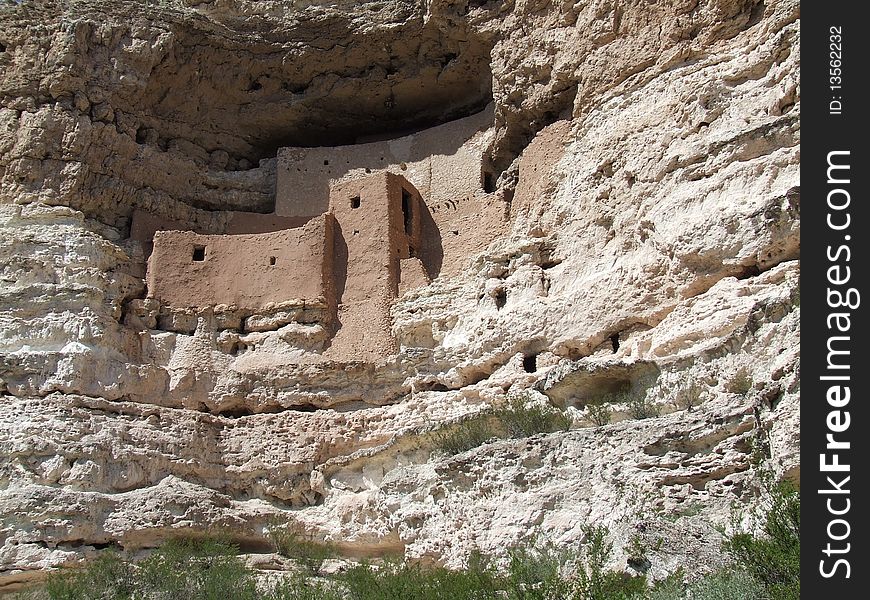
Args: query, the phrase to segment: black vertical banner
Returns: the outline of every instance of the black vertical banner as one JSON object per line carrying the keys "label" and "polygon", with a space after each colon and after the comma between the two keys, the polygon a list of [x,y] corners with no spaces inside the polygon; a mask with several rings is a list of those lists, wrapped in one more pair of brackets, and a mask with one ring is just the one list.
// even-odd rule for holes
{"label": "black vertical banner", "polygon": [[865,206],[870,169],[864,144],[868,143],[865,119],[870,30],[862,17],[863,2],[801,2],[801,177],[803,220],[802,236],[801,431],[801,586],[803,598],[866,598],[870,591],[870,566],[867,561],[870,538],[865,515],[870,506],[867,491],[870,487],[870,414],[867,409],[866,351],[866,315],[870,301],[866,284],[869,213]]}

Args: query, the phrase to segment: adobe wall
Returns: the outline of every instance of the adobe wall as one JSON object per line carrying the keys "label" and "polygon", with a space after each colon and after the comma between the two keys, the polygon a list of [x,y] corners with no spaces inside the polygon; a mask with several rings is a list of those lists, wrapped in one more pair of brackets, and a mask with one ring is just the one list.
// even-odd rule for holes
{"label": "adobe wall", "polygon": [[442,202],[429,207],[434,226],[440,236],[441,260],[440,275],[448,276],[455,275],[467,264],[469,258],[483,251],[494,240],[508,233],[510,226],[508,215],[509,207],[500,193],[485,194],[479,192],[477,195]]}
{"label": "adobe wall", "polygon": [[141,243],[146,257],[150,254],[154,236],[157,231],[191,231],[203,234],[253,234],[273,232],[303,226],[311,217],[284,217],[273,214],[232,211],[215,211],[209,213],[211,226],[209,231],[204,230],[198,223],[181,221],[160,216],[137,208],[132,214],[130,228],[130,238]]}
{"label": "adobe wall", "polygon": [[313,148],[282,148],[278,151],[277,166],[276,214],[286,216],[310,216],[322,213],[328,209],[330,187],[334,184],[364,177],[368,174],[388,170],[402,175],[417,189],[428,204],[470,195],[483,190],[482,174],[486,166],[485,150],[494,137],[492,105],[474,115],[396,139],[345,146]]}
{"label": "adobe wall", "polygon": [[232,235],[241,234],[253,234],[274,232],[304,226],[312,217],[283,217],[273,213],[269,214],[246,212],[228,212],[226,223],[223,233]]}
{"label": "adobe wall", "polygon": [[[419,252],[422,246],[421,215],[424,207],[418,191],[402,177],[391,173],[380,173],[365,178],[336,184],[331,191],[329,210],[336,220],[335,237],[336,276],[339,329],[327,353],[328,357],[338,360],[371,360],[386,356],[398,349],[391,333],[389,309],[398,294],[402,262]],[[403,212],[403,189],[407,193]]]}
{"label": "adobe wall", "polygon": [[[261,309],[268,303],[279,303],[292,299],[315,300],[323,298],[330,302],[334,296],[332,281],[334,221],[330,214],[312,219],[301,228],[259,234],[225,235],[203,235],[187,231],[157,231],[154,236],[154,247],[148,265],[148,296],[168,306],[202,308],[222,304],[253,310]],[[195,256],[196,248],[201,249],[201,256]]]}

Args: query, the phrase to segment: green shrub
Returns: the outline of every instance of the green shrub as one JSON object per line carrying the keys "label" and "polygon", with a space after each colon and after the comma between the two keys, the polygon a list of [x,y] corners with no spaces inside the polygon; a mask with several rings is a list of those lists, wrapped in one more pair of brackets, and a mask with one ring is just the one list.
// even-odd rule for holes
{"label": "green shrub", "polygon": [[743,395],[747,394],[753,388],[753,382],[750,371],[744,367],[741,367],[731,375],[725,383],[725,388],[727,392]]}
{"label": "green shrub", "polygon": [[[638,391],[632,392],[627,385],[625,388],[618,391],[614,391],[604,394],[589,405],[597,405],[605,406],[614,405],[626,405],[629,415],[634,419],[644,419],[659,416],[661,410],[649,398],[648,400],[646,391]],[[610,421],[610,413],[606,417]]]}
{"label": "green shrub", "polygon": [[545,600],[569,597],[572,586],[566,575],[567,568],[576,561],[576,557],[572,552],[549,545],[531,548],[525,547],[512,548],[508,553],[509,562],[505,579],[506,597],[510,600]]}
{"label": "green shrub", "polygon": [[627,561],[629,565],[637,569],[644,569],[649,567],[650,563],[647,554],[648,550],[642,536],[636,533],[632,535],[626,548]]}
{"label": "green shrub", "polygon": [[514,438],[528,437],[532,435],[560,430],[569,430],[572,420],[563,412],[552,407],[545,407],[538,404],[530,404],[528,395],[517,395],[510,398],[506,406],[495,411],[494,416],[509,437]]}
{"label": "green shrub", "polygon": [[703,510],[703,505],[699,502],[690,502],[685,505],[675,509],[672,513],[663,516],[671,521],[675,521],[681,518],[691,517],[700,514]]}
{"label": "green shrub", "polygon": [[660,416],[660,408],[649,399],[644,392],[643,394],[628,394],[628,411],[632,418],[640,420]]}
{"label": "green shrub", "polygon": [[481,564],[470,564],[467,569],[455,571],[439,567],[427,569],[401,561],[389,561],[377,569],[368,564],[359,565],[342,574],[339,581],[344,585],[348,600],[403,600],[407,599],[446,600],[487,600],[497,598],[497,577],[492,570]]}
{"label": "green shrub", "polygon": [[671,576],[660,582],[653,588],[636,596],[631,600],[775,600],[767,595],[762,585],[750,575],[744,571],[729,569],[724,569],[702,577],[688,585],[682,584],[683,572],[679,571],[675,576]]}
{"label": "green shrub", "polygon": [[498,436],[498,432],[493,425],[492,413],[488,412],[480,413],[469,418],[454,424],[446,425],[431,435],[435,446],[450,455],[458,454],[465,451],[482,445],[491,439]]}
{"label": "green shrub", "polygon": [[310,575],[318,575],[326,559],[336,556],[336,549],[330,544],[311,540],[292,530],[286,525],[276,525],[268,528],[268,533],[277,553],[297,561]]}
{"label": "green shrub", "polygon": [[764,586],[749,574],[743,571],[726,569],[707,576],[689,586],[690,594],[687,596],[695,600],[766,600],[771,597],[764,592]]}
{"label": "green shrub", "polygon": [[703,402],[703,398],[704,390],[703,386],[695,381],[691,381],[678,388],[675,395],[676,403],[679,408],[691,411]]}
{"label": "green shrub", "polygon": [[590,526],[584,529],[585,539],[582,549],[581,563],[578,568],[574,596],[578,600],[626,600],[646,589],[646,578],[642,576],[633,577],[626,574],[604,569],[612,553],[612,543],[608,540],[609,532],[605,526]]}
{"label": "green shrub", "polygon": [[136,567],[116,553],[108,552],[102,554],[81,571],[49,576],[45,590],[51,600],[127,600],[133,598],[183,598],[187,600],[208,600],[231,597],[235,600],[257,599],[254,577],[236,555],[237,549],[231,545],[217,540],[173,540],[156,550]]}
{"label": "green shrub", "polygon": [[310,576],[296,573],[290,577],[277,582],[263,592],[261,596],[262,600],[344,600],[345,596],[335,586],[325,582],[313,580]]}
{"label": "green shrub", "polygon": [[[303,539],[284,526],[269,530],[277,550],[312,566],[301,572],[257,588],[253,572],[236,556],[237,547],[217,540],[172,540],[135,566],[116,552],[105,552],[84,569],[50,576],[44,591],[51,600],[414,600],[795,600],[799,598],[799,492],[786,483],[766,487],[769,503],[764,518],[762,537],[739,531],[728,538],[724,547],[736,558],[734,567],[716,572],[684,585],[681,571],[648,589],[645,576],[635,577],[606,568],[613,551],[606,526],[591,526],[584,528],[584,541],[578,551],[547,545],[509,549],[505,568],[498,570],[479,554],[473,555],[465,569],[456,571],[439,567],[423,568],[399,559],[388,559],[380,568],[364,563],[325,580],[314,577],[324,559],[332,553],[330,546]],[[639,561],[646,558],[646,547],[636,535],[626,548],[630,558]],[[32,600],[46,596],[34,592],[24,596]]]}
{"label": "green shrub", "polygon": [[92,598],[99,598],[109,600],[125,600],[132,597],[135,587],[135,578],[131,565],[115,551],[107,551],[101,554],[84,569],[71,572],[62,572],[48,576],[46,591],[52,600],[88,600]]}
{"label": "green shrub", "polygon": [[196,540],[178,539],[171,540],[155,551],[138,565],[137,576],[137,597],[154,598],[183,598],[191,600],[216,600],[220,598],[231,598],[235,600],[254,600],[258,597],[253,574],[236,555],[238,551],[237,547],[223,541],[210,539]]}
{"label": "green shrub", "polygon": [[770,597],[779,600],[797,600],[800,596],[800,493],[790,482],[784,481],[773,484],[769,475],[762,475],[769,504],[764,520],[762,536],[756,536],[748,532],[739,532],[732,535],[725,543],[725,548],[735,559],[738,564],[765,587]]}
{"label": "green shrub", "polygon": [[529,403],[528,394],[512,396],[505,406],[480,412],[457,423],[446,425],[430,435],[436,447],[452,455],[480,446],[494,438],[523,438],[536,434],[570,429],[571,419],[562,411],[555,408]]}
{"label": "green shrub", "polygon": [[595,426],[602,426],[610,423],[612,418],[612,409],[608,403],[600,400],[587,405],[589,419],[590,419]]}

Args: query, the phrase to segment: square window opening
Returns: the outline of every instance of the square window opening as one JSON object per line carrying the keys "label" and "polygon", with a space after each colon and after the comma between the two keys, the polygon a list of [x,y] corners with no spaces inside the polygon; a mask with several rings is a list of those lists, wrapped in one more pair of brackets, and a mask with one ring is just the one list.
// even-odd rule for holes
{"label": "square window opening", "polygon": [[192,260],[195,262],[201,262],[205,260],[206,246],[202,245],[194,245],[192,255]]}

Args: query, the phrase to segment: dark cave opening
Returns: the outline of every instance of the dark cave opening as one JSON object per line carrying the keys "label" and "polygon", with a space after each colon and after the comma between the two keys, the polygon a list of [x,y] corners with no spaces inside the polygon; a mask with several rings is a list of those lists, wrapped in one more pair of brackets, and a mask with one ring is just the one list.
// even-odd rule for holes
{"label": "dark cave opening", "polygon": [[531,354],[523,356],[523,368],[525,372],[529,373],[533,373],[537,371],[537,354]]}
{"label": "dark cave opening", "polygon": [[[425,24],[410,20],[408,25],[376,40],[362,37],[354,41],[352,50],[338,45],[325,52],[307,55],[308,61],[286,64],[286,52],[276,39],[273,47],[256,50],[256,68],[251,68],[252,49],[227,47],[224,41],[209,45],[177,39],[175,59],[162,62],[151,74],[147,86],[134,100],[135,107],[109,100],[114,107],[137,115],[145,128],[155,130],[155,140],[137,136],[140,143],[164,144],[177,138],[192,143],[210,152],[221,148],[236,160],[245,159],[255,166],[260,160],[275,157],[279,148],[338,146],[397,138],[478,113],[492,102],[491,41],[428,28]],[[389,38],[400,36],[402,52],[390,50]]]}

